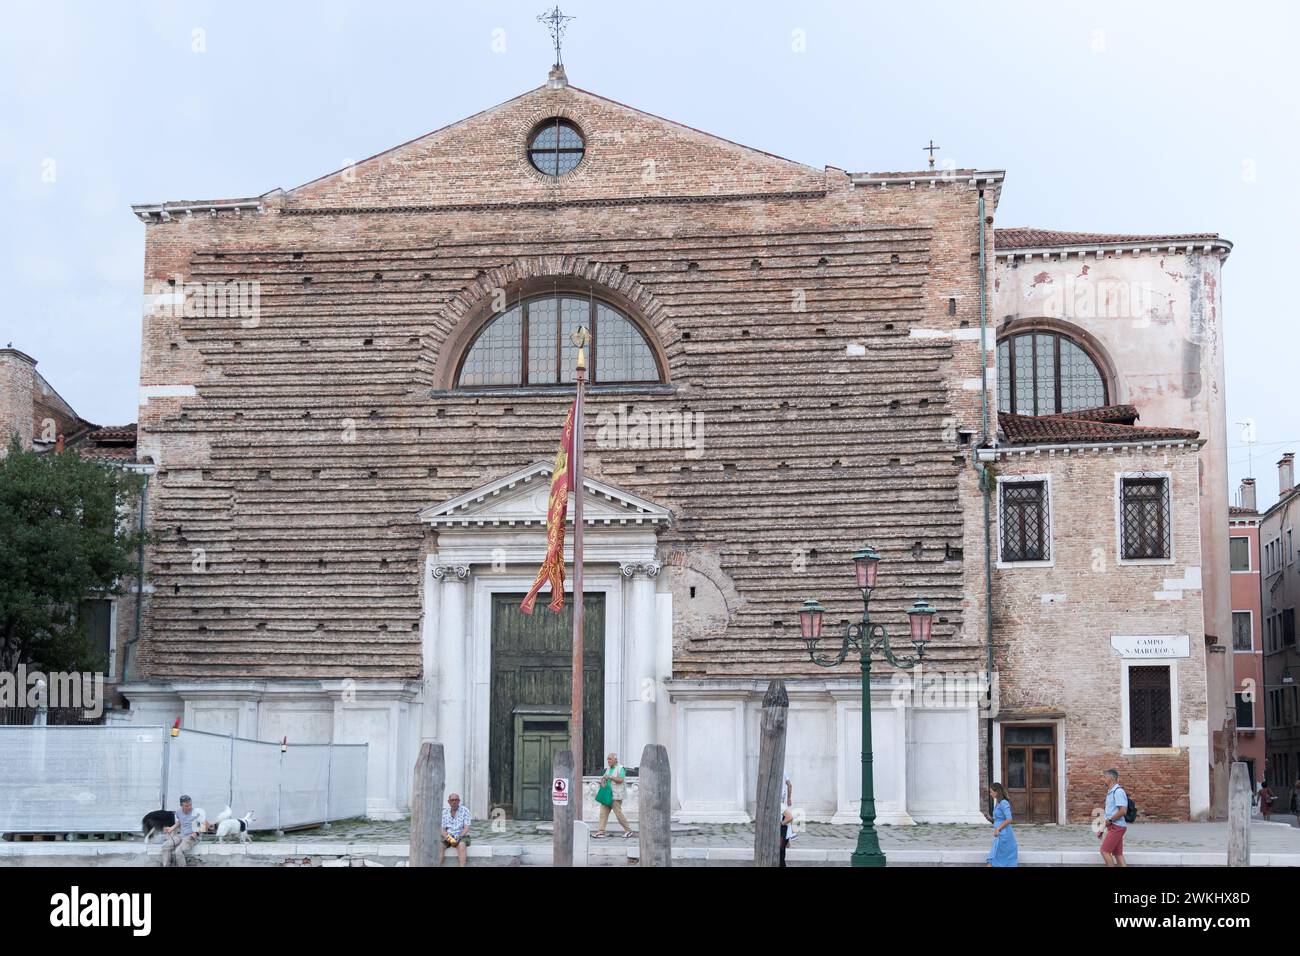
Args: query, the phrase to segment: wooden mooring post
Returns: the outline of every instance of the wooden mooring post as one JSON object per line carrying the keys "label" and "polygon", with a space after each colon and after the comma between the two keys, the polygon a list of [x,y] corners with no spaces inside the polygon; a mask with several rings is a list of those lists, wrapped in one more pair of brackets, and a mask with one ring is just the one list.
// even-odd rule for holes
{"label": "wooden mooring post", "polygon": [[663,745],[649,744],[643,750],[639,770],[639,865],[643,867],[671,867],[671,773],[666,749]]}
{"label": "wooden mooring post", "polygon": [[445,785],[445,768],[443,744],[434,742],[425,742],[421,746],[415,768],[411,812],[411,831],[408,867],[432,867],[437,865],[437,854],[441,828],[440,824]]}
{"label": "wooden mooring post", "polygon": [[1229,794],[1229,816],[1227,858],[1227,866],[1250,866],[1250,829],[1252,798],[1249,780],[1248,768],[1244,762],[1233,762],[1230,769]]}
{"label": "wooden mooring post", "polygon": [[556,867],[572,867],[574,863],[574,837],[575,801],[582,799],[582,780],[574,781],[574,756],[572,750],[566,749],[556,753],[553,762],[553,777],[567,781],[567,801],[560,805],[553,805],[553,846],[552,865]]}
{"label": "wooden mooring post", "polygon": [[780,819],[784,795],[782,791],[784,776],[788,706],[788,697],[783,680],[776,679],[771,681],[764,697],[761,710],[754,838],[754,866],[759,867],[778,867],[780,860]]}

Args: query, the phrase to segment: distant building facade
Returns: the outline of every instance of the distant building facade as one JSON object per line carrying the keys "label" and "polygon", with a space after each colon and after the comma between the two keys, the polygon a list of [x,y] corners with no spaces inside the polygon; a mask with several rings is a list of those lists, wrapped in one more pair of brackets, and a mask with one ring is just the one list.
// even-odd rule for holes
{"label": "distant building facade", "polygon": [[1267,730],[1267,767],[1265,775],[1281,800],[1288,800],[1300,774],[1300,656],[1296,636],[1296,609],[1300,602],[1300,567],[1296,561],[1295,530],[1300,521],[1300,489],[1295,486],[1294,453],[1285,453],[1278,463],[1279,499],[1261,514],[1258,531],[1261,556],[1261,609],[1263,624],[1264,693],[1262,697]]}
{"label": "distant building facade", "polygon": [[1263,621],[1261,582],[1260,514],[1257,509],[1256,486],[1253,477],[1241,481],[1239,505],[1230,506],[1229,529],[1229,550],[1232,596],[1232,622],[1237,744],[1236,756],[1247,764],[1252,786],[1264,776],[1266,764],[1266,714],[1267,698],[1264,668]]}
{"label": "distant building facade", "polygon": [[[136,425],[102,427],[83,419],[36,369],[37,360],[12,347],[0,349],[0,458],[6,454],[10,441],[16,436],[23,448],[43,453],[68,450],[105,464],[142,472],[147,476],[153,469],[137,464],[135,455]],[[126,593],[118,595],[88,595],[79,611],[88,617],[87,630],[92,648],[109,662],[104,677],[109,686],[121,681],[127,649],[138,635],[135,594],[136,581],[123,582]]]}

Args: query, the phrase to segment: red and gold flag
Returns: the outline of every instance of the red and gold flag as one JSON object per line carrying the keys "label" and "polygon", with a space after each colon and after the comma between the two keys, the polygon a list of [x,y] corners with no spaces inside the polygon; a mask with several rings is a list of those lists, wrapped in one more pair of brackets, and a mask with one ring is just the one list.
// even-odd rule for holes
{"label": "red and gold flag", "polygon": [[564,547],[569,493],[573,488],[572,458],[576,401],[568,411],[554,466],[547,511],[547,552],[536,579],[521,605],[521,610],[526,614],[532,614],[538,593],[543,585],[549,583],[552,600],[548,606],[552,611],[559,612],[564,608]]}

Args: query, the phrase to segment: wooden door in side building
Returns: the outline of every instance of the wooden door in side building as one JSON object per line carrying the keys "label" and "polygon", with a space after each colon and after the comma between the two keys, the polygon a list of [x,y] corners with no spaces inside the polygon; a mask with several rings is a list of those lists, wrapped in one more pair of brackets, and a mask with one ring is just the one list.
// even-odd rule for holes
{"label": "wooden door in side building", "polygon": [[1057,821],[1056,753],[1055,730],[1052,725],[1004,725],[1002,729],[1002,755],[1003,781],[1012,809],[1013,819],[1020,823],[1053,823]]}
{"label": "wooden door in side building", "polygon": [[[568,721],[572,680],[572,597],[560,614],[549,611],[544,593],[530,617],[518,609],[524,594],[495,594],[492,600],[491,669],[489,733],[489,782],[491,806],[503,808],[509,819],[551,819],[551,769],[554,753],[568,748]],[[600,773],[604,740],[604,593],[584,595],[584,769],[587,774]]]}
{"label": "wooden door in side building", "polygon": [[552,820],[552,791],[554,755],[569,748],[569,714],[552,711],[542,708],[517,708],[515,715],[513,793],[514,815],[520,819]]}

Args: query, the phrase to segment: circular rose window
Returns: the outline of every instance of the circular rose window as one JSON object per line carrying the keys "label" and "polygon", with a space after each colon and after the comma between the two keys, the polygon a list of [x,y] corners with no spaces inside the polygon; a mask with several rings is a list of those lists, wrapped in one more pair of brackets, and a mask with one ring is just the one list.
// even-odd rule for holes
{"label": "circular rose window", "polygon": [[573,123],[560,118],[551,118],[538,125],[529,138],[528,145],[529,160],[536,169],[549,176],[560,176],[576,168],[584,157],[585,143],[582,133]]}

